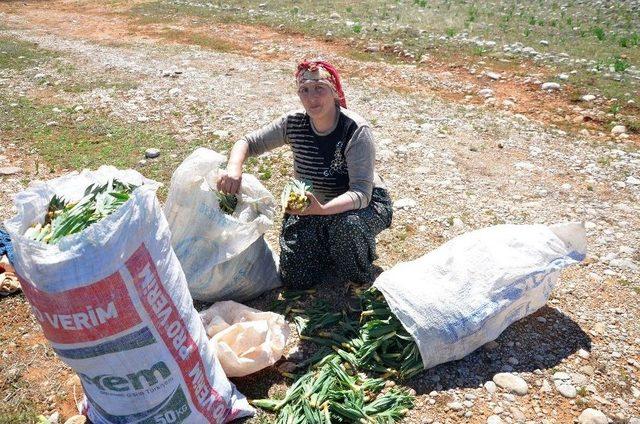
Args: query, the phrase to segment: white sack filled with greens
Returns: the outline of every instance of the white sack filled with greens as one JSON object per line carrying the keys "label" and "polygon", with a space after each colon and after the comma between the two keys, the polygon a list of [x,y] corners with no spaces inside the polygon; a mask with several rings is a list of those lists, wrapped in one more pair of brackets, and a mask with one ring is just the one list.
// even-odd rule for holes
{"label": "white sack filled with greens", "polygon": [[373,285],[382,292],[391,310],[418,345],[425,369],[446,362],[460,359],[486,343],[495,339],[512,323],[536,311],[545,305],[562,269],[582,261],[586,254],[586,242],[584,226],[578,222],[554,225],[499,225],[470,232],[454,238],[437,249],[413,261],[399,264],[381,274]]}
{"label": "white sack filled with greens", "polygon": [[[193,305],[180,264],[171,247],[171,233],[155,193],[159,185],[132,170],[121,170],[104,166],[94,172],[85,171],[34,184],[14,197],[17,215],[5,223],[14,247],[14,267],[33,312],[52,348],[80,377],[85,395],[80,411],[95,423],[149,422],[222,423],[253,414],[253,410],[225,375],[210,344],[201,320]],[[47,224],[49,220],[51,232],[40,232]]]}
{"label": "white sack filled with greens", "polygon": [[199,148],[186,158],[173,174],[168,198],[164,209],[172,234],[172,245],[185,273],[190,291],[194,299],[207,302],[225,300],[246,301],[268,290],[281,285],[278,273],[278,258],[264,239],[264,234],[273,224],[276,207],[275,197],[251,174],[243,174],[241,187],[235,202],[216,191],[217,176],[227,157],[209,149]]}

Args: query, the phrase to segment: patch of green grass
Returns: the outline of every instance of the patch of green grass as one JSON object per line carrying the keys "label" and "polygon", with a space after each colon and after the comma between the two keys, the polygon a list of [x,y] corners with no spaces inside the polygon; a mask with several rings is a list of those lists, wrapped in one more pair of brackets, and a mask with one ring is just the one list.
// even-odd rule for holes
{"label": "patch of green grass", "polygon": [[594,27],[592,30],[593,33],[598,40],[601,41],[605,40],[606,36],[604,29],[601,27]]}
{"label": "patch of green grass", "polygon": [[39,48],[37,44],[23,41],[4,36],[0,36],[0,70],[5,69],[10,69],[20,71],[40,64],[56,56],[55,52]]}
{"label": "patch of green grass", "polygon": [[266,163],[261,163],[258,169],[258,175],[261,180],[267,180],[271,178],[272,176],[272,170],[270,164]]}
{"label": "patch of green grass", "polygon": [[614,68],[616,72],[623,72],[631,66],[629,62],[621,57],[618,56],[614,58],[613,62]]}
{"label": "patch of green grass", "polygon": [[116,91],[126,91],[137,88],[139,84],[133,81],[102,79],[91,81],[79,81],[75,80],[68,84],[66,84],[62,87],[63,91],[70,93],[83,93],[92,91],[96,89],[113,89]]}
{"label": "patch of green grass", "polygon": [[631,282],[631,281],[624,279],[618,279],[618,283],[625,287],[629,288],[635,292],[636,294],[640,295],[640,287],[636,286],[634,286]]}
{"label": "patch of green grass", "polygon": [[[37,417],[40,415],[30,404],[22,404],[18,406],[18,410],[6,411],[2,411],[0,408],[0,424],[9,424],[22,423],[24,424],[37,423],[38,421]],[[17,406],[12,406],[13,409]]]}
{"label": "patch of green grass", "polygon": [[[179,163],[198,146],[206,146],[217,150],[221,148],[217,138],[187,142],[180,142],[161,129],[148,124],[131,124],[97,114],[85,114],[85,120],[77,124],[74,114],[56,114],[52,112],[54,106],[48,105],[44,107],[21,97],[10,102],[0,102],[0,136],[8,137],[25,146],[32,146],[46,164],[38,166],[44,174],[59,169],[80,170],[86,168],[95,169],[102,165],[111,165],[121,168],[136,168],[147,177],[157,180],[167,185],[173,172]],[[144,166],[138,167],[138,162],[143,159],[145,150],[151,147],[161,150],[161,155],[158,159],[148,160]],[[158,193],[161,198],[166,194],[166,187]],[[0,93],[3,97],[7,93]]]}

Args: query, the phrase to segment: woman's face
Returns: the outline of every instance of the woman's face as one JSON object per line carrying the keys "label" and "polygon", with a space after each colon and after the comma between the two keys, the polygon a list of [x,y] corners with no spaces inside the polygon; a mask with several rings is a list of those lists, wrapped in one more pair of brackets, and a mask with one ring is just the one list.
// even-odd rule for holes
{"label": "woman's face", "polygon": [[318,83],[313,82],[305,84],[299,88],[298,93],[300,99],[308,115],[313,119],[320,119],[324,117],[327,117],[334,113],[335,107],[335,99],[334,92],[327,84],[318,82]]}

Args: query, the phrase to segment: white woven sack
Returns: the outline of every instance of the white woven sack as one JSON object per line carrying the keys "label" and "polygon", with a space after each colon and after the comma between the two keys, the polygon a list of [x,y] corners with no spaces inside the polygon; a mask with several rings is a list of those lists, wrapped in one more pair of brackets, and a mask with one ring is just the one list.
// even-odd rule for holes
{"label": "white woven sack", "polygon": [[505,328],[514,322],[536,311],[545,304],[557,280],[560,270],[583,260],[586,254],[585,228],[579,222],[551,226],[539,225],[502,225],[485,228],[458,236],[435,250],[413,261],[399,264],[381,274],[374,284],[384,295],[391,309],[418,344],[425,369],[446,362],[460,359],[484,344],[497,338]]}
{"label": "white woven sack", "polygon": [[[223,423],[254,413],[247,401],[228,380],[215,356],[198,313],[194,309],[179,262],[171,249],[169,228],[155,195],[159,184],[145,179],[135,171],[119,171],[112,167],[101,167],[98,171],[77,173],[34,185],[15,197],[17,215],[5,223],[15,247],[15,269],[34,314],[41,325],[45,336],[60,358],[79,374],[86,397],[81,408],[93,423]],[[111,177],[141,186],[134,191],[130,200],[109,216],[79,233],[63,238],[58,245],[47,245],[21,236],[31,225],[44,219],[48,204],[54,193],[71,201],[78,200],[91,183],[104,183]]]}
{"label": "white woven sack", "polygon": [[214,192],[220,167],[227,160],[224,156],[209,149],[199,148],[186,158],[173,174],[165,211],[172,234],[172,245],[185,273],[190,291],[194,299],[209,302],[224,300],[246,301],[268,290],[281,285],[277,269],[278,258],[263,238],[264,233],[273,225],[276,205],[272,194],[252,175],[243,174],[238,204],[234,213],[230,216],[222,212]]}

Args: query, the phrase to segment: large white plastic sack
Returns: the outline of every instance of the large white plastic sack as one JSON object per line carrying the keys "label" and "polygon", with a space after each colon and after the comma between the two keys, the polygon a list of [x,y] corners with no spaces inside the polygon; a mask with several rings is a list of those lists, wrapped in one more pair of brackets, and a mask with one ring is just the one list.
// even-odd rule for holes
{"label": "large white plastic sack", "polygon": [[512,323],[536,311],[545,304],[557,280],[560,270],[583,260],[586,254],[585,228],[579,222],[552,226],[538,225],[499,225],[467,233],[453,239],[431,252],[414,261],[399,264],[381,274],[374,284],[384,295],[391,309],[418,344],[425,368],[462,358],[484,344],[495,339]]}
{"label": "large white plastic sack", "polygon": [[[14,244],[15,256],[14,266],[33,312],[49,342],[60,358],[79,374],[86,397],[81,408],[93,423],[117,424],[124,423],[223,423],[254,413],[247,401],[227,379],[211,347],[200,317],[194,308],[180,264],[171,248],[169,228],[155,195],[159,184],[145,179],[135,171],[119,171],[112,167],[101,167],[98,171],[77,173],[34,185],[14,198],[18,215],[4,223]],[[111,215],[81,232],[64,238],[56,245],[48,245],[25,238],[23,234],[32,224],[43,221],[50,200],[55,193],[71,201],[81,198],[87,186],[95,182],[104,183],[111,177],[139,185],[127,202]]]}
{"label": "large white plastic sack", "polygon": [[289,328],[283,316],[272,312],[263,312],[232,301],[224,301],[216,303],[206,310],[200,313],[205,328],[215,347],[217,356],[227,376],[232,377],[242,377],[253,373],[272,365],[281,358],[289,333]]}
{"label": "large white plastic sack", "polygon": [[275,200],[269,191],[252,175],[243,174],[238,204],[232,216],[222,212],[214,192],[220,167],[226,160],[224,156],[205,148],[199,148],[186,158],[173,174],[165,211],[172,235],[172,244],[185,272],[190,291],[194,299],[207,302],[222,300],[246,301],[268,290],[281,285],[277,269],[278,258],[263,238],[264,233],[272,226],[276,207]]}

